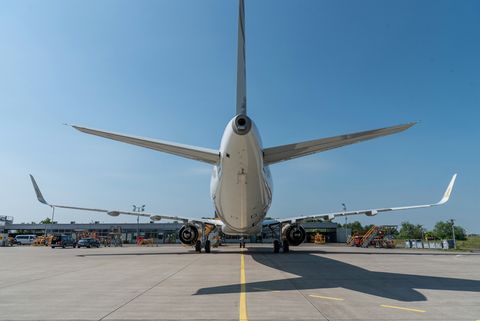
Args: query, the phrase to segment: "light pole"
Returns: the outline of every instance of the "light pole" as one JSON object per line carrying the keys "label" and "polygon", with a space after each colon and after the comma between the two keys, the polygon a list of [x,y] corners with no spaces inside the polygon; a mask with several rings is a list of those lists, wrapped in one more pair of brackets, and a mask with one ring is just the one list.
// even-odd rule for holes
{"label": "light pole", "polygon": [[[51,206],[52,210],[52,217],[50,225],[52,225],[54,220],[55,208],[54,206]],[[49,225],[45,224],[45,230],[44,235],[45,233],[45,240],[47,237],[47,226]],[[53,226],[51,226],[51,229],[53,233]]]}
{"label": "light pole", "polygon": [[451,219],[450,221],[452,225],[452,233],[453,241],[454,249],[456,249],[455,231],[454,226],[454,219]]}
{"label": "light pole", "polygon": [[[139,212],[137,213],[144,212],[145,208],[146,205],[139,206],[133,205],[132,204],[133,208],[133,212]],[[139,233],[139,219],[140,215],[137,215],[137,231],[136,238],[138,241]]]}
{"label": "light pole", "polygon": [[[345,225],[344,230],[345,228],[346,243],[348,243],[348,234],[347,227],[348,217],[349,216],[345,215]],[[347,208],[345,203],[342,203],[343,209],[345,214],[347,212]]]}

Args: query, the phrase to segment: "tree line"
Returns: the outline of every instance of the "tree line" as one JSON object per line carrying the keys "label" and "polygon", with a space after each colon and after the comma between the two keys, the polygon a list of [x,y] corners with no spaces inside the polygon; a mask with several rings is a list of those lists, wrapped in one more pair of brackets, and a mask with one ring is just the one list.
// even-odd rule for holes
{"label": "tree line", "polygon": [[[452,239],[452,226],[455,233],[456,240],[466,240],[466,231],[462,226],[453,225],[451,221],[441,221],[437,222],[432,230],[428,230],[419,224],[413,224],[407,221],[402,222],[399,230],[392,231],[392,234],[399,239]],[[352,234],[364,234],[375,225],[372,224],[363,226],[358,220],[342,226],[351,229]],[[338,227],[342,227],[340,223]]]}

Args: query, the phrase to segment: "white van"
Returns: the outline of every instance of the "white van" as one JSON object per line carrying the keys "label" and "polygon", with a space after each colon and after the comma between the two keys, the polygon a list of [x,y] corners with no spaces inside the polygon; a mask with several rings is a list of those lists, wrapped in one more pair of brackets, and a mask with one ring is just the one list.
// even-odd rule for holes
{"label": "white van", "polygon": [[22,245],[31,245],[34,241],[36,239],[36,235],[18,235],[14,237],[17,244]]}

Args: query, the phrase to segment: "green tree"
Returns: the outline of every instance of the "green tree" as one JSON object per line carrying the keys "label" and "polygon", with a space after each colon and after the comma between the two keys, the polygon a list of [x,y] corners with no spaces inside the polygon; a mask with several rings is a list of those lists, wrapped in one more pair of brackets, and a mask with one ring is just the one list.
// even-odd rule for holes
{"label": "green tree", "polygon": [[362,233],[364,229],[362,225],[359,221],[354,221],[354,222],[346,224],[345,227],[350,228],[353,234],[358,233]]}
{"label": "green tree", "polygon": [[420,239],[422,238],[422,234],[424,230],[422,225],[416,224],[418,225],[415,225],[407,221],[405,221],[401,223],[401,227],[398,236],[401,239]]}
{"label": "green tree", "polygon": [[41,221],[40,220],[40,224],[52,224],[52,220],[49,218],[47,218]]}
{"label": "green tree", "polygon": [[455,232],[455,236],[456,240],[465,240],[467,239],[466,234],[466,232],[464,228],[460,226],[455,226],[454,228]]}
{"label": "green tree", "polygon": [[367,224],[369,225],[365,225],[363,228],[363,233],[365,233],[371,229],[374,225],[375,224]]}
{"label": "green tree", "polygon": [[[452,222],[450,221],[440,221],[435,224],[434,230],[433,228],[433,233],[437,238],[444,239],[451,239],[452,237]],[[456,240],[465,240],[466,238],[466,234],[464,229],[460,226],[454,226],[455,236]]]}

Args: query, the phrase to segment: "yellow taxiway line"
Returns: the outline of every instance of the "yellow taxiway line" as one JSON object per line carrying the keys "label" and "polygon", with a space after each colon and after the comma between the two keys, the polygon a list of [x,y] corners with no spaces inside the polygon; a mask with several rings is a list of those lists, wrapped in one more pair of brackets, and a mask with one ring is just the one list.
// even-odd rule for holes
{"label": "yellow taxiway line", "polygon": [[329,297],[325,296],[313,295],[308,295],[311,297],[324,299],[331,300],[342,301],[345,299],[341,298]]}
{"label": "yellow taxiway line", "polygon": [[397,309],[407,311],[421,313],[425,313],[426,311],[424,310],[414,309],[402,307],[386,305],[379,305],[382,307],[386,308]]}
{"label": "yellow taxiway line", "polygon": [[[245,286],[246,281],[245,270],[244,255],[242,252],[241,257],[240,279],[241,287],[240,294],[239,315],[239,320],[242,321],[248,321],[247,309],[246,302],[246,284]],[[242,251],[243,253],[243,248]]]}

